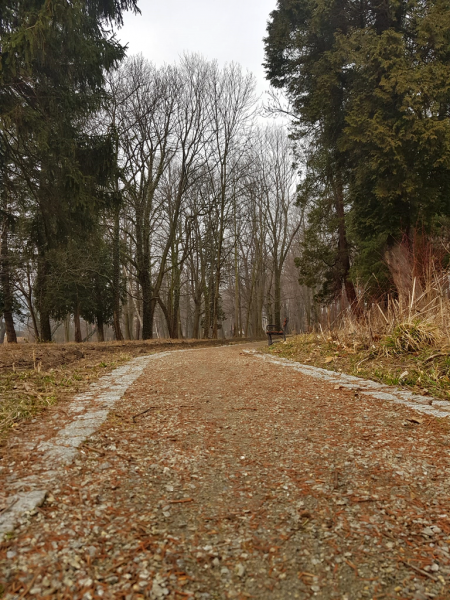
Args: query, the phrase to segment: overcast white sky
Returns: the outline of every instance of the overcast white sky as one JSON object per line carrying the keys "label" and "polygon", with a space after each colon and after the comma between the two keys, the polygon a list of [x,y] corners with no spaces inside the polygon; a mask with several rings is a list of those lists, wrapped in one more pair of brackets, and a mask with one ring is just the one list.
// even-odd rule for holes
{"label": "overcast white sky", "polygon": [[208,59],[217,59],[220,64],[233,61],[239,63],[246,69],[254,73],[257,79],[259,94],[269,87],[265,79],[262,64],[264,57],[263,37],[266,33],[266,24],[270,13],[276,6],[276,0],[140,0],[139,4],[142,14],[137,16],[126,14],[124,27],[117,33],[121,42],[129,45],[128,54],[140,53],[158,65],[175,62],[184,51],[199,53]]}

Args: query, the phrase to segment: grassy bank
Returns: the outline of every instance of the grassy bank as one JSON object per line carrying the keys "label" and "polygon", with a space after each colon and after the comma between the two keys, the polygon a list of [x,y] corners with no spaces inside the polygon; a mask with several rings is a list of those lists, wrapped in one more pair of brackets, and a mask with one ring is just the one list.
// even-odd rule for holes
{"label": "grassy bank", "polygon": [[391,385],[401,386],[417,393],[450,400],[450,348],[441,345],[436,337],[436,330],[429,324],[418,321],[409,324],[397,325],[391,332],[369,343],[355,340],[356,335],[350,335],[343,330],[319,334],[315,333],[299,335],[266,349],[269,353],[306,364],[320,367],[337,372],[342,372]]}

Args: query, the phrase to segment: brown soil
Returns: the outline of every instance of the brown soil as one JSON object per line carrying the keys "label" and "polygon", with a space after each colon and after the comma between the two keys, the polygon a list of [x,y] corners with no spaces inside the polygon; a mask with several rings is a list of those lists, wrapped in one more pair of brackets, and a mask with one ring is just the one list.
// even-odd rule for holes
{"label": "brown soil", "polygon": [[450,566],[449,426],[435,418],[421,419],[409,408],[365,397],[356,398],[354,393],[264,361],[235,347],[175,353],[153,362],[131,387],[99,431],[87,440],[76,462],[67,468],[45,502],[0,550],[5,599],[53,597],[89,600],[100,598],[133,600],[138,598],[199,599],[256,598],[262,600],[304,598],[351,600],[395,598],[406,600],[449,599]]}

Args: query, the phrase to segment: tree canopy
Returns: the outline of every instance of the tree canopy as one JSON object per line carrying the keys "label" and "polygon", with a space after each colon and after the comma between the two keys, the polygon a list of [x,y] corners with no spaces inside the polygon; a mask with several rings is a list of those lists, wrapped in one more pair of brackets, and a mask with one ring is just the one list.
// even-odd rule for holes
{"label": "tree canopy", "polygon": [[[410,254],[418,231],[430,236],[437,221],[450,213],[449,179],[450,171],[450,88],[450,3],[445,1],[400,0],[359,2],[335,0],[279,0],[276,10],[272,12],[265,42],[267,76],[273,85],[285,91],[295,112],[294,133],[301,148],[308,147],[307,186],[303,188],[302,201],[317,206],[317,187],[326,198],[338,175],[341,180],[344,197],[346,236],[351,248],[352,271],[349,276],[371,279],[375,272],[389,274],[385,279],[397,284],[399,246],[407,247]],[[319,244],[317,211],[310,209],[309,253]],[[329,231],[328,244],[332,254],[340,254]],[[336,261],[329,252],[323,254],[325,260]],[[321,233],[321,243],[327,242]]]}

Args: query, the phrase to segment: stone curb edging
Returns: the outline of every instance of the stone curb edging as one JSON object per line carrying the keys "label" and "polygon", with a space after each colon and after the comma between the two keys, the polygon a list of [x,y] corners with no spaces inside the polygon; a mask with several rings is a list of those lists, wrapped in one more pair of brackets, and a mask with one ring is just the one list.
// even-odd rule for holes
{"label": "stone curb edging", "polygon": [[404,405],[417,411],[424,414],[437,417],[450,417],[450,402],[420,395],[388,385],[346,374],[333,372],[322,368],[306,365],[282,358],[278,358],[252,350],[244,350],[245,353],[252,355],[272,363],[291,368],[300,372],[305,375],[331,383],[340,385],[342,388],[357,391],[363,395],[369,396],[381,400],[388,401]]}
{"label": "stone curb edging", "polygon": [[72,463],[78,452],[78,447],[104,423],[110,411],[142,373],[151,361],[165,357],[173,353],[173,350],[136,358],[109,373],[91,385],[87,391],[74,397],[66,411],[72,418],[66,426],[59,430],[55,437],[38,444],[32,451],[42,454],[39,458],[46,465],[46,469],[38,474],[12,482],[8,487],[12,490],[22,487],[32,487],[31,491],[8,494],[6,509],[0,515],[0,540],[18,525],[22,516],[34,510],[43,504],[50,488],[57,478],[60,468]]}

